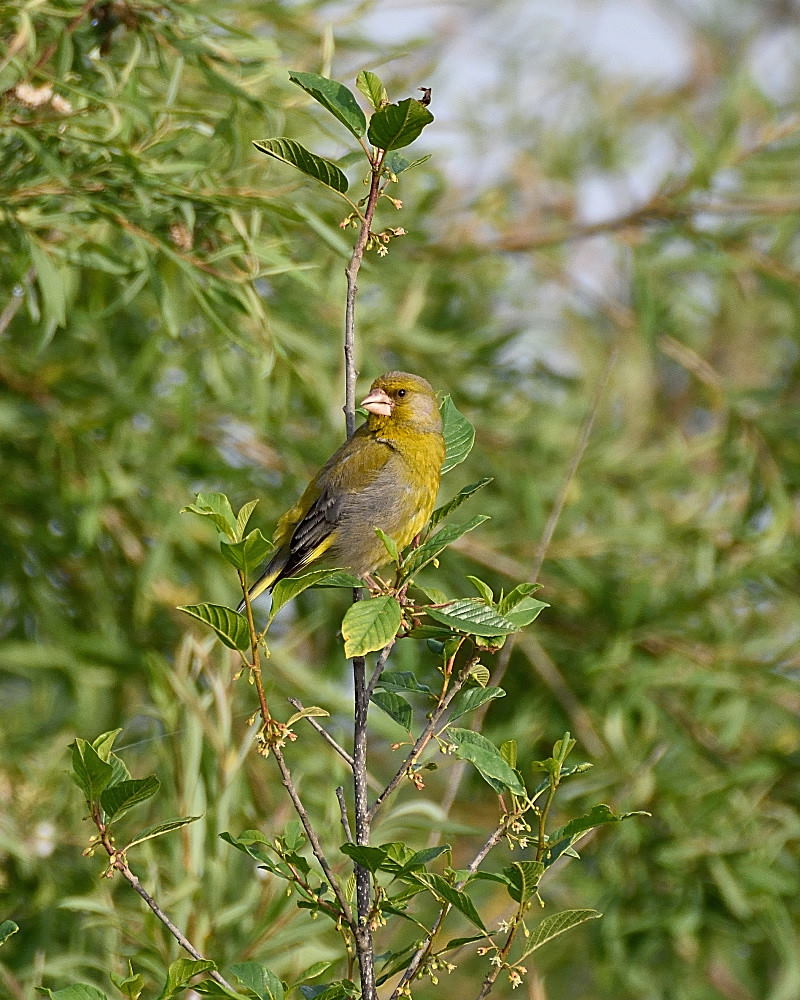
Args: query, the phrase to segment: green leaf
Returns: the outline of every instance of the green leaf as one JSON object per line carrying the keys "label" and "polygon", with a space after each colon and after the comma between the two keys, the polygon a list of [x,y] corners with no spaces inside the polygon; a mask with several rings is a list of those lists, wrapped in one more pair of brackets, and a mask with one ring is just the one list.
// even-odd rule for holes
{"label": "green leaf", "polygon": [[403,172],[426,162],[431,158],[431,154],[427,154],[423,156],[413,159],[409,159],[402,154],[395,151],[391,151],[385,156],[384,163],[385,167],[396,177]]}
{"label": "green leaf", "polygon": [[272,603],[269,616],[271,622],[281,609],[291,600],[308,588],[315,585],[322,586],[338,586],[357,587],[361,586],[362,581],[340,569],[317,569],[297,577],[289,577],[279,581],[272,590]]}
{"label": "green leaf", "polygon": [[475,587],[480,597],[486,604],[494,604],[494,595],[492,589],[481,579],[472,575],[467,575],[466,579]]}
{"label": "green leaf", "polygon": [[423,868],[442,854],[451,851],[451,846],[447,844],[420,850],[415,852],[411,856],[393,876],[396,878],[403,876],[418,869]]}
{"label": "green leaf", "polygon": [[402,148],[413,142],[425,127],[433,121],[434,117],[427,108],[414,98],[408,98],[400,102],[387,105],[375,111],[369,122],[368,137],[374,146],[387,150]]}
{"label": "green leaf", "polygon": [[309,986],[301,985],[299,989],[305,1000],[355,1000],[360,996],[360,992],[353,982],[346,980],[341,980],[317,986]]}
{"label": "green leaf", "polygon": [[7,919],[0,922],[0,946],[6,942],[11,936],[19,931],[19,927],[13,920]]}
{"label": "green leaf", "polygon": [[502,742],[500,746],[500,754],[506,762],[512,769],[517,769],[518,751],[517,741],[513,739]]}
{"label": "green leaf", "polygon": [[487,667],[481,663],[475,663],[470,667],[468,672],[470,677],[481,687],[486,687],[491,679],[491,674]]}
{"label": "green leaf", "polygon": [[231,965],[231,971],[239,980],[261,1000],[283,1000],[284,996],[283,986],[279,978],[270,970],[256,962],[244,962]]}
{"label": "green leaf", "polygon": [[445,526],[439,530],[407,555],[402,566],[403,579],[409,579],[437,557],[439,553],[462,535],[471,531],[490,518],[485,515],[477,515],[467,522]]}
{"label": "green leaf", "polygon": [[306,839],[302,824],[298,819],[291,819],[287,823],[281,838],[286,849],[292,851],[297,851],[302,847]]}
{"label": "green leaf", "polygon": [[457,728],[448,728],[445,737],[456,745],[455,756],[472,763],[483,777],[498,793],[507,788],[517,795],[525,795],[525,789],[518,775],[504,760],[496,746],[480,734],[469,730]]}
{"label": "green leaf", "polygon": [[169,1000],[183,990],[194,976],[207,971],[216,969],[215,963],[208,960],[199,960],[180,958],[169,965],[166,983],[158,1000]]}
{"label": "green leaf", "polygon": [[545,866],[542,862],[529,861],[515,862],[503,870],[508,879],[508,891],[511,898],[517,902],[526,903],[535,895],[540,880],[545,870]]}
{"label": "green leaf", "polygon": [[530,582],[524,582],[516,586],[498,602],[497,607],[501,614],[505,614],[518,605],[522,600],[541,588],[541,584]]}
{"label": "green leaf", "polygon": [[639,815],[650,816],[650,813],[643,811],[634,811],[621,814],[616,814],[608,805],[600,803],[594,806],[588,813],[576,818],[549,834],[548,841],[551,845],[555,845],[562,841],[567,840],[572,843],[582,834],[588,830],[605,824],[621,822],[630,817]]}
{"label": "green leaf", "polygon": [[425,613],[436,621],[446,625],[455,630],[478,636],[496,636],[510,634],[517,631],[517,626],[507,618],[500,615],[492,608],[479,599],[465,598],[451,602],[442,608],[425,608]]}
{"label": "green leaf", "polygon": [[443,400],[440,409],[443,425],[443,433],[445,441],[446,453],[441,473],[444,474],[466,459],[473,447],[475,438],[475,430],[472,424],[459,411],[448,394]]}
{"label": "green leaf", "polygon": [[460,911],[471,922],[481,930],[485,932],[486,928],[469,896],[464,892],[456,889],[447,882],[442,876],[428,872],[415,872],[410,874],[408,878],[422,884],[438,899],[443,902],[447,902]]}
{"label": "green leaf", "polygon": [[299,143],[291,139],[279,137],[252,143],[258,150],[296,168],[338,193],[343,194],[347,191],[349,185],[346,175],[332,162],[311,152]]}
{"label": "green leaf", "polygon": [[484,933],[479,935],[473,935],[465,937],[461,937],[452,939],[447,942],[438,954],[440,954],[456,948],[459,948],[467,944],[473,943],[477,941],[485,939],[486,935]]}
{"label": "green leaf", "polygon": [[112,972],[109,972],[109,977],[117,990],[130,1000],[138,1000],[144,988],[145,982],[143,974],[134,974],[132,965],[129,959],[128,966],[129,972],[126,977],[116,975]]}
{"label": "green leaf", "polygon": [[387,856],[387,848],[352,844],[354,843],[344,843],[340,848],[341,852],[351,858],[354,862],[367,869],[374,874],[381,866]]}
{"label": "green leaf", "polygon": [[104,788],[109,784],[113,776],[113,769],[112,765],[101,759],[94,747],[86,741],[79,737],[70,745],[72,752],[72,777],[74,781],[83,792],[88,804],[96,802]]}
{"label": "green leaf", "polygon": [[29,247],[32,263],[35,270],[37,283],[43,304],[45,321],[50,330],[46,339],[49,340],[56,328],[65,325],[67,313],[67,288],[66,281],[67,273],[62,261],[57,262],[54,255],[49,253],[43,245],[33,239],[29,239]]}
{"label": "green leaf", "polygon": [[523,958],[549,941],[563,933],[587,921],[602,917],[602,913],[593,909],[573,909],[563,911],[545,918],[531,930],[528,940],[528,947]]}
{"label": "green leaf", "polygon": [[154,774],[143,779],[134,779],[124,780],[108,787],[101,793],[100,802],[108,821],[117,820],[135,806],[154,796],[160,788],[160,781]]}
{"label": "green leaf", "polygon": [[312,979],[316,978],[336,963],[331,960],[326,961],[318,961],[314,963],[298,976],[291,988],[293,989],[297,987],[302,983],[307,982]]}
{"label": "green leaf", "polygon": [[338,569],[327,570],[325,575],[315,584],[320,587],[343,588],[355,589],[364,586],[363,581],[346,570]]}
{"label": "green leaf", "polygon": [[92,741],[92,746],[103,761],[110,762],[111,750],[116,738],[123,729],[119,728],[101,734]]}
{"label": "green leaf", "polygon": [[385,533],[382,529],[375,527],[375,532],[383,544],[393,563],[398,564],[400,559],[397,544],[393,538]]}
{"label": "green leaf", "polygon": [[451,722],[475,710],[485,703],[494,699],[505,697],[506,693],[501,687],[478,687],[460,691],[453,699],[450,706],[450,714],[449,718]]}
{"label": "green leaf", "polygon": [[389,102],[388,95],[385,87],[380,79],[375,73],[368,70],[363,70],[358,73],[356,80],[356,85],[359,90],[368,100],[373,108],[377,110]]}
{"label": "green leaf", "polygon": [[429,531],[478,491],[493,481],[493,477],[485,477],[480,480],[461,489],[458,494],[446,503],[435,509],[429,521],[428,529]]}
{"label": "green leaf", "polygon": [[397,600],[389,594],[356,602],[349,608],[342,621],[342,634],[345,643],[344,650],[347,658],[364,655],[369,652],[382,649],[395,637],[401,622],[401,609]]}
{"label": "green leaf", "polygon": [[346,127],[356,138],[364,137],[366,130],[366,119],[353,94],[347,87],[338,82],[314,73],[289,71],[289,79],[307,92]]}
{"label": "green leaf", "polygon": [[429,696],[433,693],[431,688],[427,685],[419,682],[414,674],[409,671],[383,671],[378,682],[378,686],[386,690],[404,691],[425,694]]}
{"label": "green leaf", "polygon": [[514,607],[507,611],[503,612],[504,618],[513,625],[517,630],[525,627],[535,620],[543,609],[551,606],[546,603],[530,597],[526,597],[519,601]]}
{"label": "green leaf", "polygon": [[183,612],[211,627],[226,646],[233,649],[246,650],[250,644],[250,635],[247,620],[243,615],[224,606],[208,603],[199,605],[187,606],[179,606],[178,610]]}
{"label": "green leaf", "polygon": [[320,717],[329,717],[330,713],[326,710],[317,706],[309,706],[295,713],[286,721],[285,725],[289,727],[298,721],[305,718]]}
{"label": "green leaf", "polygon": [[376,691],[372,696],[370,700],[380,708],[408,732],[411,728],[413,717],[413,711],[411,705],[400,695],[392,692]]}
{"label": "green leaf", "polygon": [[221,552],[225,559],[237,569],[245,573],[250,573],[261,565],[274,547],[273,543],[264,537],[260,529],[255,529],[242,541],[231,543],[221,540],[220,545]]}
{"label": "green leaf", "polygon": [[236,837],[226,831],[219,834],[220,838],[238,850],[263,864],[272,865],[272,859],[273,845],[261,831],[253,830],[246,830]]}
{"label": "green leaf", "polygon": [[182,508],[181,513],[189,512],[210,518],[220,532],[233,541],[237,541],[237,522],[227,496],[221,493],[197,493],[195,503]]}
{"label": "green leaf", "polygon": [[97,988],[93,986],[84,984],[77,984],[56,990],[47,989],[47,993],[52,1000],[107,1000],[107,995]]}
{"label": "green leaf", "polygon": [[243,505],[236,516],[236,537],[240,539],[243,538],[246,527],[250,517],[254,509],[257,505],[259,501],[256,499],[248,502]]}
{"label": "green leaf", "polygon": [[189,816],[172,819],[148,828],[140,833],[131,841],[127,845],[124,850],[128,850],[132,847],[145,841],[153,839],[171,832],[200,819],[200,815],[196,816]]}
{"label": "green leaf", "polygon": [[112,767],[112,777],[108,787],[118,784],[122,781],[131,779],[131,775],[124,761],[117,754],[110,753],[108,757],[108,762]]}

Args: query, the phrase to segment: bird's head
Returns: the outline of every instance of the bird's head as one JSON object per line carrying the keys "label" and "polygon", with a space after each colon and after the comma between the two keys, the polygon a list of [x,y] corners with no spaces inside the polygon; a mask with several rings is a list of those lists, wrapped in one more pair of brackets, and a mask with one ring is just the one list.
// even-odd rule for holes
{"label": "bird's head", "polygon": [[424,378],[404,372],[389,372],[375,379],[368,394],[360,403],[370,414],[369,421],[370,425],[408,425],[418,430],[441,431],[441,419],[437,401],[432,387]]}
{"label": "bird's head", "polygon": [[420,430],[430,430],[441,431],[442,425],[438,404],[430,383],[418,375],[411,375],[407,372],[388,372],[374,380],[366,397],[360,403],[370,415],[369,419],[371,424],[409,424]]}

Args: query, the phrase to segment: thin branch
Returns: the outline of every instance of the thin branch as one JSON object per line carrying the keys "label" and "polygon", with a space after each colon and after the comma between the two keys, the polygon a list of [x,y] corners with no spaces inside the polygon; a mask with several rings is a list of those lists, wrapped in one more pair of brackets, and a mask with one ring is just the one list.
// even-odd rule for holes
{"label": "thin branch", "polygon": [[336,787],[336,794],[340,809],[341,821],[344,832],[348,842],[352,843],[353,839],[347,811],[347,808],[344,796],[344,790],[342,786]]}
{"label": "thin branch", "polygon": [[297,791],[287,764],[280,747],[275,745],[270,748],[281,773],[282,782],[288,793],[307,836],[313,852],[341,908],[343,920],[354,928],[352,913],[343,892],[328,862],[319,840]]}
{"label": "thin branch", "polygon": [[[353,764],[353,758],[317,721],[314,717],[305,717],[305,721],[309,723],[319,734],[346,763],[352,770]],[[288,700],[291,705],[299,711],[303,711],[304,707],[299,699],[290,697]]]}
{"label": "thin branch", "polygon": [[[113,871],[118,871],[142,899],[157,918],[166,928],[184,950],[196,960],[201,961],[208,960],[170,919],[153,898],[142,886],[139,879],[129,866],[123,852],[117,850],[114,846],[106,824],[102,821],[99,814],[93,809],[92,819],[98,830],[99,840],[109,857],[109,865],[108,876]],[[237,992],[215,968],[209,971],[209,975],[220,985],[233,993]]]}
{"label": "thin branch", "polygon": [[[355,844],[369,845],[371,818],[369,810],[366,779],[367,759],[367,726],[369,699],[367,695],[366,662],[363,656],[353,657],[354,691],[354,729],[353,768]],[[369,917],[371,906],[371,878],[369,869],[355,862],[354,867],[358,918],[354,933],[359,961],[362,995],[366,1000],[375,1000],[376,995],[372,930],[369,925]]]}
{"label": "thin branch", "polygon": [[[560,488],[552,507],[535,552],[530,571],[530,578],[536,580],[540,572],[575,476],[585,453],[594,425],[600,405],[619,355],[619,346],[615,344],[610,353],[595,389],[591,403],[583,422]],[[513,635],[508,638],[499,655],[490,680],[491,685],[499,687],[507,670],[517,637]],[[466,769],[466,764],[460,761],[441,803],[446,815],[450,811],[457,797]],[[487,702],[479,708],[474,717],[474,729],[479,732],[491,704]],[[432,833],[430,843],[436,842]]]}
{"label": "thin branch", "polygon": [[[451,904],[444,902],[426,938],[420,945],[412,957],[402,976],[391,995],[390,1000],[397,1000],[405,984],[412,981],[420,968],[430,955],[432,950],[434,940],[451,908]],[[466,869],[467,875],[454,884],[454,889],[461,891],[467,883],[469,875],[475,872],[486,857],[503,836],[509,822],[512,817],[507,814],[502,817],[501,821],[477,853]]]}
{"label": "thin branch", "polygon": [[372,675],[369,681],[366,692],[367,700],[371,699],[372,695],[377,684],[384,669],[390,653],[396,641],[396,636],[380,652]]}
{"label": "thin branch", "polygon": [[[369,193],[352,254],[345,272],[347,285],[346,298],[344,351],[345,359],[345,419],[348,439],[355,431],[355,386],[357,374],[355,354],[355,317],[358,276],[371,232],[371,227],[379,197],[385,151],[377,148],[372,152],[365,146],[371,169]],[[355,843],[362,846],[369,843],[371,817],[368,806],[367,779],[367,723],[370,694],[366,678],[366,665],[364,657],[353,657],[354,691],[354,739],[352,763],[354,798]],[[369,919],[371,904],[371,877],[368,869],[355,862],[357,921],[353,928],[359,965],[362,997],[366,1000],[376,1000],[373,940]],[[360,591],[354,589],[353,602],[360,600]]]}
{"label": "thin branch", "polygon": [[418,738],[411,751],[390,781],[376,799],[369,811],[369,816],[371,820],[385,801],[407,775],[410,769],[417,761],[433,736],[436,729],[452,700],[465,683],[469,675],[469,669],[467,665],[460,673],[445,696],[432,714],[427,725]]}
{"label": "thin branch", "polygon": [[355,430],[355,385],[357,373],[355,357],[355,312],[358,276],[369,237],[380,190],[380,184],[385,151],[376,149],[375,159],[372,163],[369,194],[363,218],[350,260],[345,272],[347,281],[344,352],[345,358],[345,413],[347,436],[351,437]]}

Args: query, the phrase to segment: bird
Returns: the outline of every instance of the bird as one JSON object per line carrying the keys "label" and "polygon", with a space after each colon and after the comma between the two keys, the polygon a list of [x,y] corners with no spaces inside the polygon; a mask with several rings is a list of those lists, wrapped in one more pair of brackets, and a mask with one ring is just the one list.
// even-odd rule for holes
{"label": "bird", "polygon": [[347,569],[361,579],[367,578],[390,558],[375,528],[380,528],[402,549],[412,541],[428,521],[435,504],[445,452],[442,422],[434,390],[426,379],[406,372],[391,371],[376,378],[360,405],[367,411],[367,418],[312,479],[298,501],[279,518],[273,537],[274,551],[266,567],[247,594],[251,602],[285,578],[294,576],[315,564]]}

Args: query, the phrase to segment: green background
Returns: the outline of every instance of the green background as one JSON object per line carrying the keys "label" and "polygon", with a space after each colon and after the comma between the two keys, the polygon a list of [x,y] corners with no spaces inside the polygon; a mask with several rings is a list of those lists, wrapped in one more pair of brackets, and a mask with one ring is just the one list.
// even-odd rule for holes
{"label": "green background", "polygon": [[[496,478],[468,508],[493,518],[448,552],[431,583],[456,596],[469,572],[505,589],[530,577],[548,516],[564,490],[562,509],[539,576],[549,608],[516,644],[505,681],[509,697],[493,703],[484,730],[495,741],[516,737],[522,762],[543,757],[566,728],[595,768],[563,791],[560,820],[597,801],[653,814],[598,833],[542,886],[549,908],[594,906],[606,915],[538,953],[527,978],[534,997],[794,1000],[800,993],[798,922],[798,546],[800,462],[799,111],[792,87],[775,92],[753,72],[752,45],[794,29],[782,6],[732,1],[670,10],[693,59],[686,79],[656,87],[542,41],[542,68],[553,73],[551,98],[518,93],[512,57],[488,94],[448,77],[434,123],[413,149],[438,155],[401,178],[402,212],[384,203],[378,222],[410,231],[362,270],[358,338],[359,390],[390,367],[416,371],[450,394],[478,429],[473,455],[444,481],[442,497],[487,474]],[[58,0],[47,5],[2,3],[0,174],[0,498],[0,912],[22,928],[2,949],[0,993],[15,999],[80,980],[106,988],[130,957],[154,991],[177,948],[123,883],[98,879],[103,862],[80,856],[89,834],[79,794],[66,775],[69,741],[123,726],[118,744],[135,776],[156,770],[165,787],[139,824],[203,812],[204,819],[130,858],[146,885],[201,949],[220,963],[258,959],[287,979],[314,960],[337,956],[335,939],[218,837],[221,830],[279,832],[291,816],[275,771],[250,751],[251,690],[226,653],[174,609],[177,604],[239,600],[208,526],[179,510],[199,491],[224,490],[237,505],[259,496],[254,522],[266,532],[343,437],[342,314],[350,231],[337,229],[345,205],[252,148],[250,140],[287,134],[336,159],[348,153],[347,133],[287,80],[289,68],[321,72],[350,83],[363,65],[376,68],[397,100],[436,80],[441,38],[393,39],[391,20],[373,37],[385,7],[225,3],[117,3],[93,9]],[[276,702],[289,694],[332,711],[331,729],[346,741],[350,683],[336,634],[347,592],[309,590],[277,625],[268,682]],[[448,815],[440,805],[455,764],[438,756],[424,791],[405,790],[374,836],[424,846],[439,828],[465,863],[498,816],[490,788],[469,775]],[[341,839],[333,787],[347,776],[309,729],[286,752],[330,847]],[[658,183],[592,229],[576,215],[588,177],[634,178],[652,136],[669,139]],[[436,990],[447,997],[472,996],[487,961],[465,952]],[[372,772],[385,780],[393,772],[400,729],[376,711]],[[422,646],[398,648],[394,669],[434,670]],[[576,473],[567,477],[590,412],[596,419]],[[521,1],[504,5],[510,54]],[[488,919],[508,916],[504,898],[487,894]],[[345,159],[358,198],[361,166]],[[553,113],[555,95],[569,96],[569,113]],[[474,150],[499,163],[487,176]],[[480,14],[464,4],[467,35]]]}

